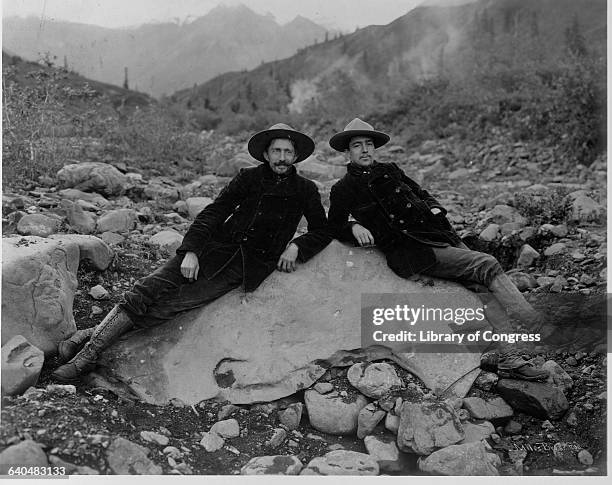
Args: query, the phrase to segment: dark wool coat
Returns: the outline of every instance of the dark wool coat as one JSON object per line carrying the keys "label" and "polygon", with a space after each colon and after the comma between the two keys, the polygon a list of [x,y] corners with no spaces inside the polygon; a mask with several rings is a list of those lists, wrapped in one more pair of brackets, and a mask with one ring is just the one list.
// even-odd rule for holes
{"label": "dark wool coat", "polygon": [[[265,163],[256,167],[241,169],[238,175],[224,188],[215,201],[202,210],[197,216],[184,238],[182,244],[177,250],[178,255],[192,250],[199,257],[201,274],[210,279],[223,269],[238,252],[242,254],[244,273],[244,291],[254,291],[266,277],[274,271],[279,258],[290,241],[299,246],[298,261],[304,262],[326,247],[332,239],[318,190],[313,182],[297,174],[293,167],[287,176],[278,176]],[[309,232],[293,239],[295,232],[302,216],[306,218]]]}
{"label": "dark wool coat", "polygon": [[[328,219],[333,234],[338,240],[356,242],[351,230],[353,223],[348,220],[349,215],[372,233],[376,244],[386,256],[389,267],[399,276],[406,277],[422,272],[435,264],[436,260],[432,247],[442,247],[460,244],[460,240],[445,216],[446,211],[437,200],[410,178],[394,163],[380,163],[374,162],[370,167],[361,167],[352,163],[348,165],[347,172],[331,189]],[[430,209],[438,207],[442,212],[434,216]]]}

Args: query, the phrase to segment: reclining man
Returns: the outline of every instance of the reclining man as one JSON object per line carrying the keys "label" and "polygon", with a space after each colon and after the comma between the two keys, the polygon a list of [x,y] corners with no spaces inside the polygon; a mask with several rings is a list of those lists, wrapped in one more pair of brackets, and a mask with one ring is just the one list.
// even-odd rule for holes
{"label": "reclining man", "polygon": [[[388,266],[398,275],[405,278],[417,273],[448,279],[473,281],[487,286],[512,319],[519,322],[528,330],[535,330],[540,321],[539,316],[514,285],[495,258],[488,254],[471,250],[462,242],[445,217],[446,211],[437,200],[410,178],[394,163],[378,163],[375,159],[375,150],[388,142],[390,138],[387,134],[374,130],[370,124],[356,118],[349,123],[342,132],[335,134],[328,142],[333,149],[345,153],[349,162],[346,174],[331,189],[328,219],[335,237],[342,241],[355,242],[362,246],[376,244],[386,257]],[[482,362],[497,369],[502,376],[534,380],[546,379],[548,372],[535,369],[517,350],[506,347],[503,351],[493,353],[493,362]],[[349,214],[356,222],[348,221]]]}
{"label": "reclining man", "polygon": [[[221,192],[215,201],[201,211],[191,225],[174,257],[153,273],[136,283],[93,331],[79,331],[58,346],[60,358],[64,361],[71,360],[53,373],[55,379],[61,381],[73,381],[94,367],[100,352],[133,327],[149,327],[171,319],[181,312],[205,305],[241,285],[247,293],[254,290],[276,269],[287,272],[294,272],[297,262],[305,262],[327,246],[331,240],[326,217],[316,185],[311,181],[298,175],[293,165],[307,159],[315,149],[311,138],[282,123],[254,135],[248,142],[248,150],[252,157],[263,163],[257,167],[242,169]],[[303,214],[308,222],[308,232],[294,239],[295,232]],[[80,347],[90,334],[90,341],[78,352]]]}

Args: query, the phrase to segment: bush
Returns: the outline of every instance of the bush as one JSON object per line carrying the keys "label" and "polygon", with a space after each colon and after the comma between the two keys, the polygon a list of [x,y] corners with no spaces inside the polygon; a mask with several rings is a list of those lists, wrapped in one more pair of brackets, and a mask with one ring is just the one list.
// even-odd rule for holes
{"label": "bush", "polygon": [[569,215],[571,209],[566,198],[567,190],[560,188],[556,188],[542,194],[530,192],[520,192],[515,194],[514,205],[521,215],[527,218],[529,225],[535,226],[539,226],[546,223],[553,224],[567,223]]}

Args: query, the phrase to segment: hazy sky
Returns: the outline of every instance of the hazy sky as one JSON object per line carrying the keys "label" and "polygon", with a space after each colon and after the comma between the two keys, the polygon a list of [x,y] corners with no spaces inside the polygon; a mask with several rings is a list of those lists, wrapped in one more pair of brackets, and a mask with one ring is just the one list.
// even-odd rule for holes
{"label": "hazy sky", "polygon": [[[280,24],[289,21],[299,14],[328,26],[350,29],[373,24],[387,24],[424,1],[422,0],[2,0],[3,16],[23,16],[33,15],[62,20],[112,27],[131,26],[153,21],[168,21],[174,19],[184,20],[189,16],[202,16],[218,4],[232,5],[242,3],[258,13],[271,12]],[[457,0],[440,0],[435,3],[457,3]]]}

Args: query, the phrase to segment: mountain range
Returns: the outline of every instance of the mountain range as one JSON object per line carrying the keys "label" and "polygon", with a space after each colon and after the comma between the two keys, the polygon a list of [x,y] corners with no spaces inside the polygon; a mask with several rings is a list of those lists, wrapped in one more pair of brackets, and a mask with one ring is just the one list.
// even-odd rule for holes
{"label": "mountain range", "polygon": [[129,87],[157,96],[202,83],[224,72],[251,69],[264,62],[288,57],[295,53],[297,49],[323,40],[326,35],[326,29],[301,16],[284,25],[279,25],[272,15],[260,15],[242,5],[233,7],[220,6],[213,9],[207,14],[188,23],[169,23],[147,24],[134,28],[113,29],[49,19],[9,17],[3,19],[3,48],[28,60],[37,60],[46,57],[57,65],[66,67],[92,79],[118,85],[124,84],[126,67]]}
{"label": "mountain range", "polygon": [[[223,74],[201,85],[175,93],[171,99],[192,109],[204,108],[219,112],[247,113],[263,109],[300,112],[305,101],[317,97],[323,84],[331,94],[324,102],[334,103],[334,92],[350,92],[350,86],[365,87],[375,96],[382,91],[398,89],[408,83],[443,75],[450,79],[468,76],[477,71],[485,75],[493,69],[522,69],[528,61],[544,67],[564,56],[567,32],[574,24],[590,53],[605,56],[606,44],[606,0],[480,0],[469,4],[445,6],[419,6],[387,25],[362,28],[353,33],[303,48],[290,58],[264,64],[248,72],[232,72]],[[360,95],[353,93],[357,103]]]}

